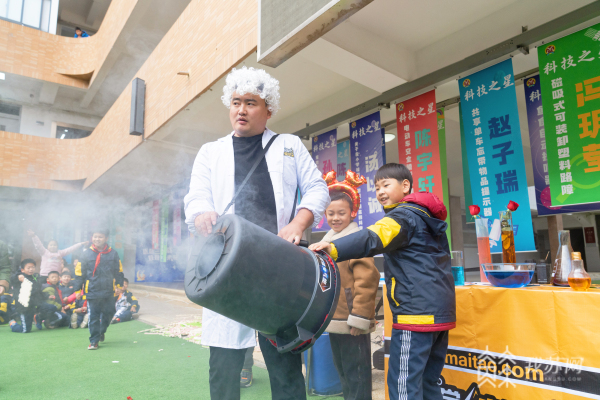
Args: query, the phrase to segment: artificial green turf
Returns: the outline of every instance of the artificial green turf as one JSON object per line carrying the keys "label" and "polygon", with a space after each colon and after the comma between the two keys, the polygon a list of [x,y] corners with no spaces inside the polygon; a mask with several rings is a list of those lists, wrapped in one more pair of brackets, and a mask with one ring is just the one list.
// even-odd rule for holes
{"label": "artificial green turf", "polygon": [[[181,339],[136,333],[151,327],[138,321],[134,321],[110,326],[105,340],[95,352],[87,350],[89,333],[87,329],[61,329],[37,331],[34,327],[32,332],[27,334],[12,333],[6,325],[0,327],[0,353],[3,361],[0,365],[0,399],[70,399],[94,399],[126,400],[129,395],[134,400],[159,399],[209,399],[208,368],[209,350]],[[267,371],[260,368],[253,368],[254,386],[242,390],[242,399],[250,400],[271,399]]]}
{"label": "artificial green turf", "polygon": [[[12,333],[6,324],[0,327],[0,399],[39,400],[50,400],[54,399],[69,400],[87,399],[126,400],[129,395],[134,400],[169,399],[183,400],[190,399],[209,400],[208,366],[209,350],[181,339],[137,333],[151,327],[138,321],[134,321],[109,326],[105,340],[96,351],[87,350],[89,333],[87,329],[61,329],[37,331],[35,326],[30,334]],[[271,398],[267,371],[256,366],[253,370],[254,382],[251,388],[241,389],[241,398],[245,400],[265,400]]]}

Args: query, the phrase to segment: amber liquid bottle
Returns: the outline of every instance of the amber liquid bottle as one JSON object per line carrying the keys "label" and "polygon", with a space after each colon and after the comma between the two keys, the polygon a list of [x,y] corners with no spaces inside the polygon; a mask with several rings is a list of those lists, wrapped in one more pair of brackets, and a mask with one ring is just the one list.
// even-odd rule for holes
{"label": "amber liquid bottle", "polygon": [[559,231],[559,248],[554,263],[551,283],[556,286],[569,286],[568,278],[572,268],[571,254],[573,251],[570,241],[570,232],[567,230]]}
{"label": "amber liquid bottle", "polygon": [[572,269],[568,277],[568,281],[569,285],[573,290],[580,291],[586,291],[590,288],[591,284],[591,279],[590,275],[586,272],[584,268],[583,261],[579,252],[573,252],[572,255]]}
{"label": "amber liquid bottle", "polygon": [[516,263],[516,259],[514,237],[514,233],[512,223],[512,214],[510,210],[500,212],[501,236],[502,243],[503,261],[505,263]]}

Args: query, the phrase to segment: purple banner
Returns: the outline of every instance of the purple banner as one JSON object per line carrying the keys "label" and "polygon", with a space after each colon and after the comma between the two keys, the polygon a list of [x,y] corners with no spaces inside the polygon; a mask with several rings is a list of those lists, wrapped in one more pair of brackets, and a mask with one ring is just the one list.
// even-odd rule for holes
{"label": "purple banner", "polygon": [[[313,138],[312,149],[312,156],[320,172],[324,174],[334,169],[337,169],[337,156],[338,152],[337,147],[337,129],[334,129]],[[330,228],[327,223],[325,216],[317,227],[313,228],[313,231],[317,232],[322,231],[328,231]]]}
{"label": "purple banner", "polygon": [[381,129],[380,118],[380,111],[350,123],[350,140],[351,170],[364,176],[367,180],[367,184],[360,186],[359,190],[361,197],[361,206],[355,220],[361,229],[372,225],[384,216],[383,208],[377,200],[375,190],[374,178],[377,171],[384,163],[385,146]]}
{"label": "purple banner", "polygon": [[600,203],[594,203],[574,206],[552,207],[551,202],[545,132],[544,125],[542,102],[539,74],[527,79],[524,86],[532,160],[535,191],[538,216],[553,215],[567,213],[594,211],[600,209]]}

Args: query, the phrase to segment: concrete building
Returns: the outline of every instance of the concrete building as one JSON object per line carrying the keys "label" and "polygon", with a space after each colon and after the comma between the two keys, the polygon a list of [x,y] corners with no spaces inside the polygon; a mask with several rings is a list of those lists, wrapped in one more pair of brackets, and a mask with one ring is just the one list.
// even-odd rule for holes
{"label": "concrete building", "polygon": [[[0,113],[0,224],[13,243],[24,242],[23,252],[31,252],[23,233],[29,227],[46,232],[45,237],[60,235],[65,246],[86,236],[88,219],[111,217],[124,255],[128,276],[134,277],[136,255],[156,257],[157,270],[182,269],[178,249],[187,237],[181,218],[181,200],[196,152],[203,144],[230,133],[229,118],[220,100],[224,76],[234,67],[242,65],[264,68],[281,82],[281,111],[269,122],[271,130],[299,134],[309,147],[311,137],[337,127],[339,141],[349,137],[348,122],[379,109],[388,134],[396,135],[394,103],[435,88],[437,103],[446,105],[448,170],[454,247],[464,249],[468,267],[478,264],[474,227],[466,223],[456,79],[510,57],[518,79],[537,72],[536,45],[600,22],[599,1],[463,0],[453,2],[373,0],[354,1],[210,0],[119,0],[49,1],[52,10],[48,30],[33,28],[17,19],[0,20]],[[529,259],[544,258],[554,245],[552,231],[561,226],[579,232],[584,227],[598,227],[596,214],[540,218],[532,207],[539,252],[520,256]],[[140,236],[157,235],[161,198],[169,232],[169,263],[151,248],[144,253],[139,247]],[[133,78],[141,78],[146,86],[143,136],[129,135]],[[534,186],[521,81],[517,85],[528,186]],[[583,246],[590,266],[600,269],[598,240],[594,246]],[[386,146],[387,162],[398,161],[398,143],[393,138]],[[76,25],[86,29],[92,37],[77,39],[64,36]],[[136,276],[140,280],[171,280],[182,275],[164,272],[164,277]]]}

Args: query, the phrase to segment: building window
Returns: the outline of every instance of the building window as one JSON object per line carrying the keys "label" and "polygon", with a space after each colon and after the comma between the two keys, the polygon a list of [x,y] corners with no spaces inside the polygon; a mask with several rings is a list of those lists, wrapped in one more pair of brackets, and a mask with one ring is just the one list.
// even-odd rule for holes
{"label": "building window", "polygon": [[92,130],[72,128],[73,127],[68,127],[57,125],[56,132],[56,138],[61,139],[79,139],[84,138],[92,134]]}
{"label": "building window", "polygon": [[52,25],[50,20],[52,0],[0,0],[0,18],[3,19],[47,32],[49,32],[50,26]]}
{"label": "building window", "polygon": [[4,131],[18,133],[20,132],[20,124],[21,106],[8,103],[0,102],[0,131]]}

